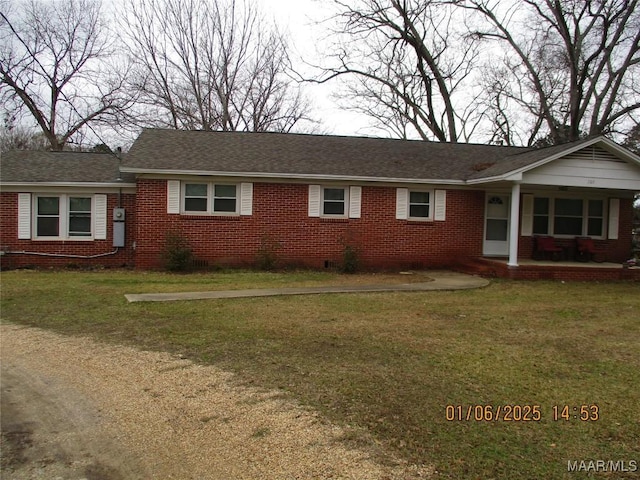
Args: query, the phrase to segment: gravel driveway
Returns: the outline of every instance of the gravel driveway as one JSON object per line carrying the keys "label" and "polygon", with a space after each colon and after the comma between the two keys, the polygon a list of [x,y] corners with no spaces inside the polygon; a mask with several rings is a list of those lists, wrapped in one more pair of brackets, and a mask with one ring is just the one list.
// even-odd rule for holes
{"label": "gravel driveway", "polygon": [[2,338],[1,360],[2,374],[2,478],[7,480],[38,479],[92,480],[149,479],[393,479],[428,478],[432,470],[400,463],[394,466],[381,465],[367,452],[350,448],[343,440],[350,432],[327,423],[313,412],[303,408],[276,392],[237,386],[231,374],[212,366],[201,366],[172,355],[98,343],[85,338],[67,337],[37,329],[5,324],[0,327]]}

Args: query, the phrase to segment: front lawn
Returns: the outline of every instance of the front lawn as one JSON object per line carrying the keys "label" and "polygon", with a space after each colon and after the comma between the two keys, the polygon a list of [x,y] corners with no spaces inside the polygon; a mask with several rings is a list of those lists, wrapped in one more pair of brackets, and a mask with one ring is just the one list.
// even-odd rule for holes
{"label": "front lawn", "polygon": [[[308,272],[286,273],[231,272],[185,275],[110,271],[96,272],[49,272],[13,271],[2,273],[2,319],[6,321],[52,329],[69,335],[90,335],[101,340],[181,353],[199,362],[213,363],[237,373],[240,381],[284,391],[337,422],[362,428],[348,440],[395,454],[411,462],[435,466],[441,479],[585,479],[587,472],[568,472],[568,462],[611,460],[617,468],[637,466],[638,472],[590,473],[605,478],[640,478],[640,285],[631,283],[582,283],[494,281],[488,288],[466,291],[347,294],[128,304],[123,294],[214,289],[288,286],[399,281],[395,276],[347,276]],[[569,420],[553,418],[555,405],[560,418],[565,404]],[[487,421],[501,406],[499,418]]]}

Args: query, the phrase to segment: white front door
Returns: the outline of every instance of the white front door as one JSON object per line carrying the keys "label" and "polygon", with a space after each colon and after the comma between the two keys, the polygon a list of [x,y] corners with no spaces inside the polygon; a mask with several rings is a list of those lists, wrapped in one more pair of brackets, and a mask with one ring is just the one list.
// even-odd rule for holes
{"label": "white front door", "polygon": [[502,194],[492,194],[488,193],[486,197],[485,222],[485,227],[483,247],[483,255],[488,256],[508,256],[509,252],[509,226],[510,196]]}

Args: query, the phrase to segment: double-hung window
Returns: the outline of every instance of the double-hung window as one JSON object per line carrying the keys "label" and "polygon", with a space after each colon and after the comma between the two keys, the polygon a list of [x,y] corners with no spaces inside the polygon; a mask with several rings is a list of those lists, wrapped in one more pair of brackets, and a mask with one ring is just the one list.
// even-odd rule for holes
{"label": "double-hung window", "polygon": [[361,219],[362,187],[357,185],[347,186],[326,185],[328,186],[310,184],[308,187],[308,213],[309,217],[323,217],[329,219]]}
{"label": "double-hung window", "polygon": [[535,197],[533,204],[533,233],[541,235],[547,235],[549,232],[550,204],[550,199],[543,197]]}
{"label": "double-hung window", "polygon": [[209,188],[207,183],[187,183],[184,187],[184,210],[188,212],[208,212],[208,192]]}
{"label": "double-hung window", "polygon": [[73,239],[90,238],[92,234],[93,210],[92,197],[88,196],[56,195],[38,195],[35,200],[35,213],[34,217],[36,238]]}
{"label": "double-hung window", "polygon": [[562,235],[579,236],[583,234],[583,207],[584,203],[582,199],[576,199],[556,198],[555,203],[554,230],[554,235]]}
{"label": "double-hung window", "polygon": [[346,207],[347,203],[347,188],[326,187],[322,189],[322,214],[326,216],[345,216],[347,211]]}
{"label": "double-hung window", "polygon": [[183,211],[188,214],[205,214],[232,215],[238,213],[238,187],[234,184],[198,183],[183,183]]}
{"label": "double-hung window", "polygon": [[604,202],[601,200],[589,200],[587,207],[588,208],[587,215],[587,236],[600,237],[604,235]]}
{"label": "double-hung window", "polygon": [[56,196],[52,196],[50,197],[37,197],[36,206],[36,237],[60,237],[60,197]]}
{"label": "double-hung window", "polygon": [[432,218],[431,211],[431,194],[427,191],[409,191],[409,219],[427,220]]}
{"label": "double-hung window", "polygon": [[236,185],[217,184],[213,186],[214,193],[213,200],[213,213],[237,213],[237,189]]}

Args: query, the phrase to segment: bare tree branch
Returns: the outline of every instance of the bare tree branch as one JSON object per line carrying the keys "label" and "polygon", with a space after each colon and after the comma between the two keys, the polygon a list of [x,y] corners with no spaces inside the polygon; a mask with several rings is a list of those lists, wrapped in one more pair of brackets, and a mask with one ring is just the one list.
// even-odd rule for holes
{"label": "bare tree branch", "polygon": [[[113,53],[107,37],[106,26],[101,18],[101,4],[93,0],[62,0],[58,1],[34,0],[17,2],[22,10],[21,15],[0,12],[0,76],[0,98],[17,111],[24,107],[48,139],[51,150],[60,150],[83,130],[111,115],[126,109],[130,100],[118,94],[122,83],[105,74],[105,70],[99,70],[100,64]],[[100,94],[100,88],[106,88],[106,93]]]}
{"label": "bare tree branch", "polygon": [[133,121],[140,126],[158,126],[171,128],[234,131],[289,131],[302,120],[308,118],[309,105],[304,99],[299,86],[289,74],[290,67],[285,38],[266,23],[258,10],[251,3],[232,0],[225,2],[212,2],[205,0],[151,0],[145,3],[132,0],[127,5],[126,28],[130,33],[128,40],[129,50],[137,65],[131,86],[141,94],[140,108]]}
{"label": "bare tree branch", "polygon": [[335,46],[334,52],[328,59],[334,66],[324,66],[324,75],[315,81],[324,82],[338,77],[351,79],[343,96],[349,108],[363,112],[374,119],[380,128],[405,136],[409,134],[408,127],[425,140],[434,140],[456,142],[461,138],[459,132],[467,117],[474,116],[473,108],[460,108],[461,101],[455,99],[467,95],[472,98],[469,80],[478,55],[473,40],[458,34],[453,25],[456,21],[455,12],[437,1],[397,0],[362,0],[358,2],[333,1],[339,9],[336,19],[339,24],[336,32],[343,40]]}
{"label": "bare tree branch", "polygon": [[[477,37],[497,40],[516,54],[521,66],[521,73],[515,72],[511,83],[522,82],[524,95],[519,95],[511,88],[512,99],[531,115],[529,119],[530,144],[539,139],[541,121],[545,125],[551,142],[556,143],[578,139],[583,135],[595,135],[625,130],[624,124],[631,122],[639,107],[638,83],[640,72],[640,10],[638,0],[594,0],[582,2],[554,0],[522,0],[520,18],[528,27],[520,29],[511,16],[499,17],[500,2],[485,0],[465,0],[452,3],[482,15],[488,25],[474,30]],[[514,64],[506,54],[505,63],[512,71]]]}

